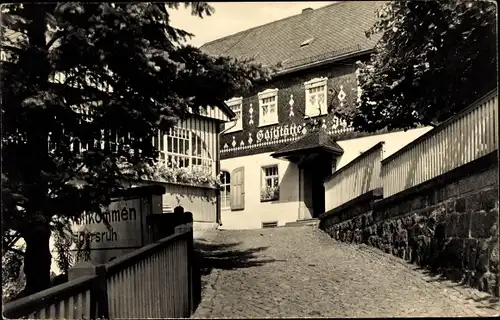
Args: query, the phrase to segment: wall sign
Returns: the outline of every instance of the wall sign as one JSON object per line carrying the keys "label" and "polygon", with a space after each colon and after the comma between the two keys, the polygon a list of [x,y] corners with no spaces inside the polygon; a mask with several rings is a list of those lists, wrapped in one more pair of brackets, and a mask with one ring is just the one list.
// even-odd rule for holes
{"label": "wall sign", "polygon": [[279,140],[284,138],[295,137],[302,134],[302,126],[294,124],[289,125],[277,126],[271,129],[259,130],[256,135],[257,143],[259,143],[264,140],[265,141]]}
{"label": "wall sign", "polygon": [[91,249],[105,249],[129,247],[141,247],[143,243],[141,226],[142,222],[141,198],[121,200],[112,203],[103,214],[109,224],[109,229],[102,216],[95,213],[91,213],[83,214],[81,218],[73,224],[73,229],[75,236],[75,242],[82,241],[87,233],[90,237],[90,243]]}

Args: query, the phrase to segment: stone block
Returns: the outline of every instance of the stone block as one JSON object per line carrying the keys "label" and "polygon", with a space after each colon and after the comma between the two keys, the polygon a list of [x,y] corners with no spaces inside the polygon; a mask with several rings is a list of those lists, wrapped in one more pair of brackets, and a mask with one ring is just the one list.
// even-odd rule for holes
{"label": "stone block", "polygon": [[465,200],[465,205],[468,211],[477,211],[481,209],[481,207],[480,194],[476,192],[477,193],[472,193],[467,195],[463,197]]}
{"label": "stone block", "polygon": [[472,271],[476,269],[477,243],[477,239],[464,239],[464,248],[463,265],[466,270],[468,270]]}
{"label": "stone block", "polygon": [[490,189],[488,190],[482,191],[479,195],[480,204],[480,208],[483,210],[489,211],[497,207],[498,207],[498,201],[499,203],[498,196],[498,189]]}
{"label": "stone block", "polygon": [[386,218],[391,216],[395,216],[399,214],[398,206],[396,205],[386,208],[385,209],[378,213],[378,217],[377,221],[380,221],[386,219]]}
{"label": "stone block", "polygon": [[458,215],[455,213],[451,213],[450,215],[449,213],[446,219],[446,238],[455,237],[457,236],[458,228]]}
{"label": "stone block", "polygon": [[498,184],[498,167],[497,165],[492,168],[488,170],[483,171],[474,175],[474,182],[476,186],[476,189],[483,188],[489,186],[493,186]]}
{"label": "stone block", "polygon": [[499,255],[499,242],[497,237],[490,239],[488,242],[488,247],[490,260],[489,263],[490,271],[498,273],[499,269],[499,264],[500,260]]}
{"label": "stone block", "polygon": [[466,200],[463,198],[459,198],[455,200],[455,204],[454,211],[458,213],[461,213],[465,212],[466,208]]}
{"label": "stone block", "polygon": [[445,198],[447,199],[458,196],[459,192],[458,187],[458,183],[456,182],[452,183],[451,183],[445,186]]}
{"label": "stone block", "polygon": [[425,216],[427,218],[431,216],[434,211],[434,208],[432,207],[424,207],[418,211],[420,215]]}
{"label": "stone block", "polygon": [[446,202],[445,201],[445,205],[447,213],[451,213],[455,211],[455,201],[451,200]]}
{"label": "stone block", "polygon": [[484,292],[493,293],[495,287],[497,287],[497,275],[490,272],[486,272],[480,277],[479,281],[479,285],[478,289]]}
{"label": "stone block", "polygon": [[425,197],[428,205],[433,205],[437,203],[437,199],[436,199],[434,190],[431,190],[425,194]]}
{"label": "stone block", "polygon": [[490,236],[495,236],[498,231],[498,214],[495,209],[488,212],[481,210],[480,211],[471,213],[471,236],[477,238],[486,238]]}
{"label": "stone block", "polygon": [[421,196],[417,196],[413,198],[410,203],[410,209],[413,210],[417,210],[422,208],[423,207],[423,203],[422,198]]}
{"label": "stone block", "polygon": [[[399,204],[398,203],[397,210],[397,214],[404,214],[410,212],[410,201],[408,200],[406,201],[404,201]],[[392,217],[396,215],[391,215]]]}
{"label": "stone block", "polygon": [[476,266],[476,271],[480,273],[481,274],[487,272],[489,268],[489,254],[488,241],[483,239],[479,239],[477,243],[477,247]]}
{"label": "stone block", "polygon": [[463,213],[458,215],[457,228],[457,236],[461,238],[468,238],[469,236],[471,224],[471,213]]}
{"label": "stone block", "polygon": [[451,238],[445,243],[442,254],[443,254],[443,262],[446,267],[453,269],[462,269],[463,267],[464,243],[464,239],[455,238]]}
{"label": "stone block", "polygon": [[471,183],[471,176],[466,176],[458,181],[458,190],[459,194],[465,194],[474,189],[473,185]]}

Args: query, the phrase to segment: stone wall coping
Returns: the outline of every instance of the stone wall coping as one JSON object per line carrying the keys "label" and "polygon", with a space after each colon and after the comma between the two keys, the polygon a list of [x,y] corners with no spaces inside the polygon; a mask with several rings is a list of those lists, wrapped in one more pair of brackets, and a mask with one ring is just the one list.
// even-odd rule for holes
{"label": "stone wall coping", "polygon": [[446,185],[466,176],[479,173],[487,170],[493,166],[498,164],[498,149],[486,155],[475,160],[436,177],[432,179],[388,197],[374,203],[374,210],[382,210],[387,207],[409,200],[419,194],[422,194],[429,191]]}
{"label": "stone wall coping", "polygon": [[383,198],[383,188],[378,188],[369,191],[343,204],[339,206],[327,211],[319,216],[318,219],[322,220],[331,216],[339,214],[341,212],[357,206],[361,203],[364,203]]}

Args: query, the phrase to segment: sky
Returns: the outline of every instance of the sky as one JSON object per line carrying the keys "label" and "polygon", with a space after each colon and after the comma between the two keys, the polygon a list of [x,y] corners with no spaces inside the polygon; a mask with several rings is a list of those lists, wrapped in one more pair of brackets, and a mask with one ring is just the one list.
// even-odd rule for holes
{"label": "sky", "polygon": [[310,7],[316,9],[335,2],[336,1],[298,1],[294,2],[208,2],[216,11],[210,16],[206,16],[202,19],[197,16],[191,16],[190,9],[186,9],[181,5],[178,10],[170,10],[170,24],[174,27],[182,29],[196,35],[186,43],[198,47],[210,41],[220,38],[254,27],[301,13],[302,9]]}

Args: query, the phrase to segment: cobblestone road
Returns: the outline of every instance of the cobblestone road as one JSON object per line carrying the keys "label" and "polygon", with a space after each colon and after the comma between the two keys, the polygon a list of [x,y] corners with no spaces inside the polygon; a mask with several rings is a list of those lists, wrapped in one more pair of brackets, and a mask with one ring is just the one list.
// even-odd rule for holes
{"label": "cobblestone road", "polygon": [[216,231],[206,234],[204,239],[196,245],[204,254],[203,264],[211,269],[211,273],[203,276],[204,289],[202,301],[192,318],[240,318],[275,317],[388,317],[427,316],[490,316],[499,314],[498,300],[478,291],[461,287],[455,283],[435,279],[425,275],[423,271],[396,258],[364,245],[359,246],[338,242],[314,227],[296,227],[241,231]]}

